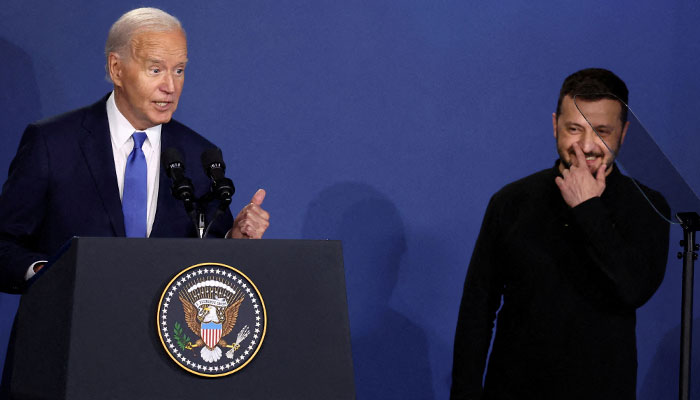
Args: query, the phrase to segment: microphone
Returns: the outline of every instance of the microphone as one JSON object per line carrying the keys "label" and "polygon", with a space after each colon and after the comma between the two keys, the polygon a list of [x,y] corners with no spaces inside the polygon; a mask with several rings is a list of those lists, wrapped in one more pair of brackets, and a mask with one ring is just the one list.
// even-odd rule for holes
{"label": "microphone", "polygon": [[185,206],[188,212],[190,211],[194,200],[194,187],[190,179],[184,175],[185,167],[182,161],[183,158],[180,152],[176,149],[171,147],[164,150],[161,155],[161,166],[165,169],[168,176],[172,180],[171,190],[171,194],[177,199],[185,202]]}
{"label": "microphone", "polygon": [[225,164],[223,160],[222,151],[218,148],[211,148],[203,152],[201,156],[202,165],[206,174],[212,181],[210,190],[214,195],[215,197],[227,205],[231,202],[231,198],[235,192],[233,181],[225,177]]}

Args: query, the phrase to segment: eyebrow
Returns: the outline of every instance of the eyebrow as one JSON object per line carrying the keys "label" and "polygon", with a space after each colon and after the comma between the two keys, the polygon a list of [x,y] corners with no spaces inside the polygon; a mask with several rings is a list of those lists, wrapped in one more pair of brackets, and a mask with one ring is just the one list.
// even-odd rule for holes
{"label": "eyebrow", "polygon": [[[160,59],[146,59],[146,62],[150,64],[161,64],[165,63],[165,61]],[[183,65],[187,63],[189,59],[185,59],[185,60],[175,65]]]}

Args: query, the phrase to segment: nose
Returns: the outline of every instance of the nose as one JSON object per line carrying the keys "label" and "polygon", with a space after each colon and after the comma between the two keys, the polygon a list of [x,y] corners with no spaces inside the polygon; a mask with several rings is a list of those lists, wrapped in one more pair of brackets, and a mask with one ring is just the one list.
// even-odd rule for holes
{"label": "nose", "polygon": [[159,89],[164,92],[170,94],[174,93],[175,89],[175,83],[172,75],[168,73],[164,74],[163,73],[163,78],[160,85],[159,84]]}
{"label": "nose", "polygon": [[581,136],[579,141],[579,145],[584,153],[589,153],[593,152],[600,140],[601,140],[592,128],[589,127]]}

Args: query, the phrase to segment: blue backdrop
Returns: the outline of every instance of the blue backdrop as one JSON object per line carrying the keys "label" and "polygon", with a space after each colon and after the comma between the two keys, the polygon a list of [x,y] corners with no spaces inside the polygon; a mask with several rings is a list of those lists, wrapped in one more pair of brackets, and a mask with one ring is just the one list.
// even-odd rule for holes
{"label": "blue backdrop", "polygon": [[[650,1],[518,1],[480,2],[458,1],[280,1],[210,1],[198,3],[176,0],[150,2],[179,17],[187,30],[190,60],[185,87],[176,117],[220,145],[238,190],[232,208],[239,210],[259,186],[269,190],[264,206],[273,216],[268,238],[326,238],[343,240],[358,399],[445,399],[448,394],[455,323],[466,270],[488,198],[504,184],[551,165],[556,156],[550,121],[562,80],[571,72],[592,65],[611,69],[623,78],[630,88],[630,104],[691,186],[700,191],[696,137],[700,124],[699,74],[700,3],[688,0]],[[104,79],[103,47],[108,28],[123,12],[145,4],[134,1],[87,1],[5,0],[0,8],[0,160],[0,173],[4,176],[26,123],[91,103],[111,89]],[[639,399],[677,399],[680,286],[680,263],[670,256],[665,282],[650,302],[638,311]],[[2,358],[18,298],[4,294],[0,299],[0,354]],[[675,255],[679,229],[673,228],[671,256]],[[700,378],[694,378],[694,395],[700,396]],[[694,370],[698,373],[699,353],[694,352]]]}

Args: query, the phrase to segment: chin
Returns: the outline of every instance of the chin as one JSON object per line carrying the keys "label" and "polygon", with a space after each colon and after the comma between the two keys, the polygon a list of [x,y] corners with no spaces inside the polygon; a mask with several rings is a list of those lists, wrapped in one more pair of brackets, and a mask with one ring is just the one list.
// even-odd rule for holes
{"label": "chin", "polygon": [[156,125],[168,123],[172,118],[172,114],[165,116],[159,116],[156,118],[151,119],[153,126],[157,126]]}

